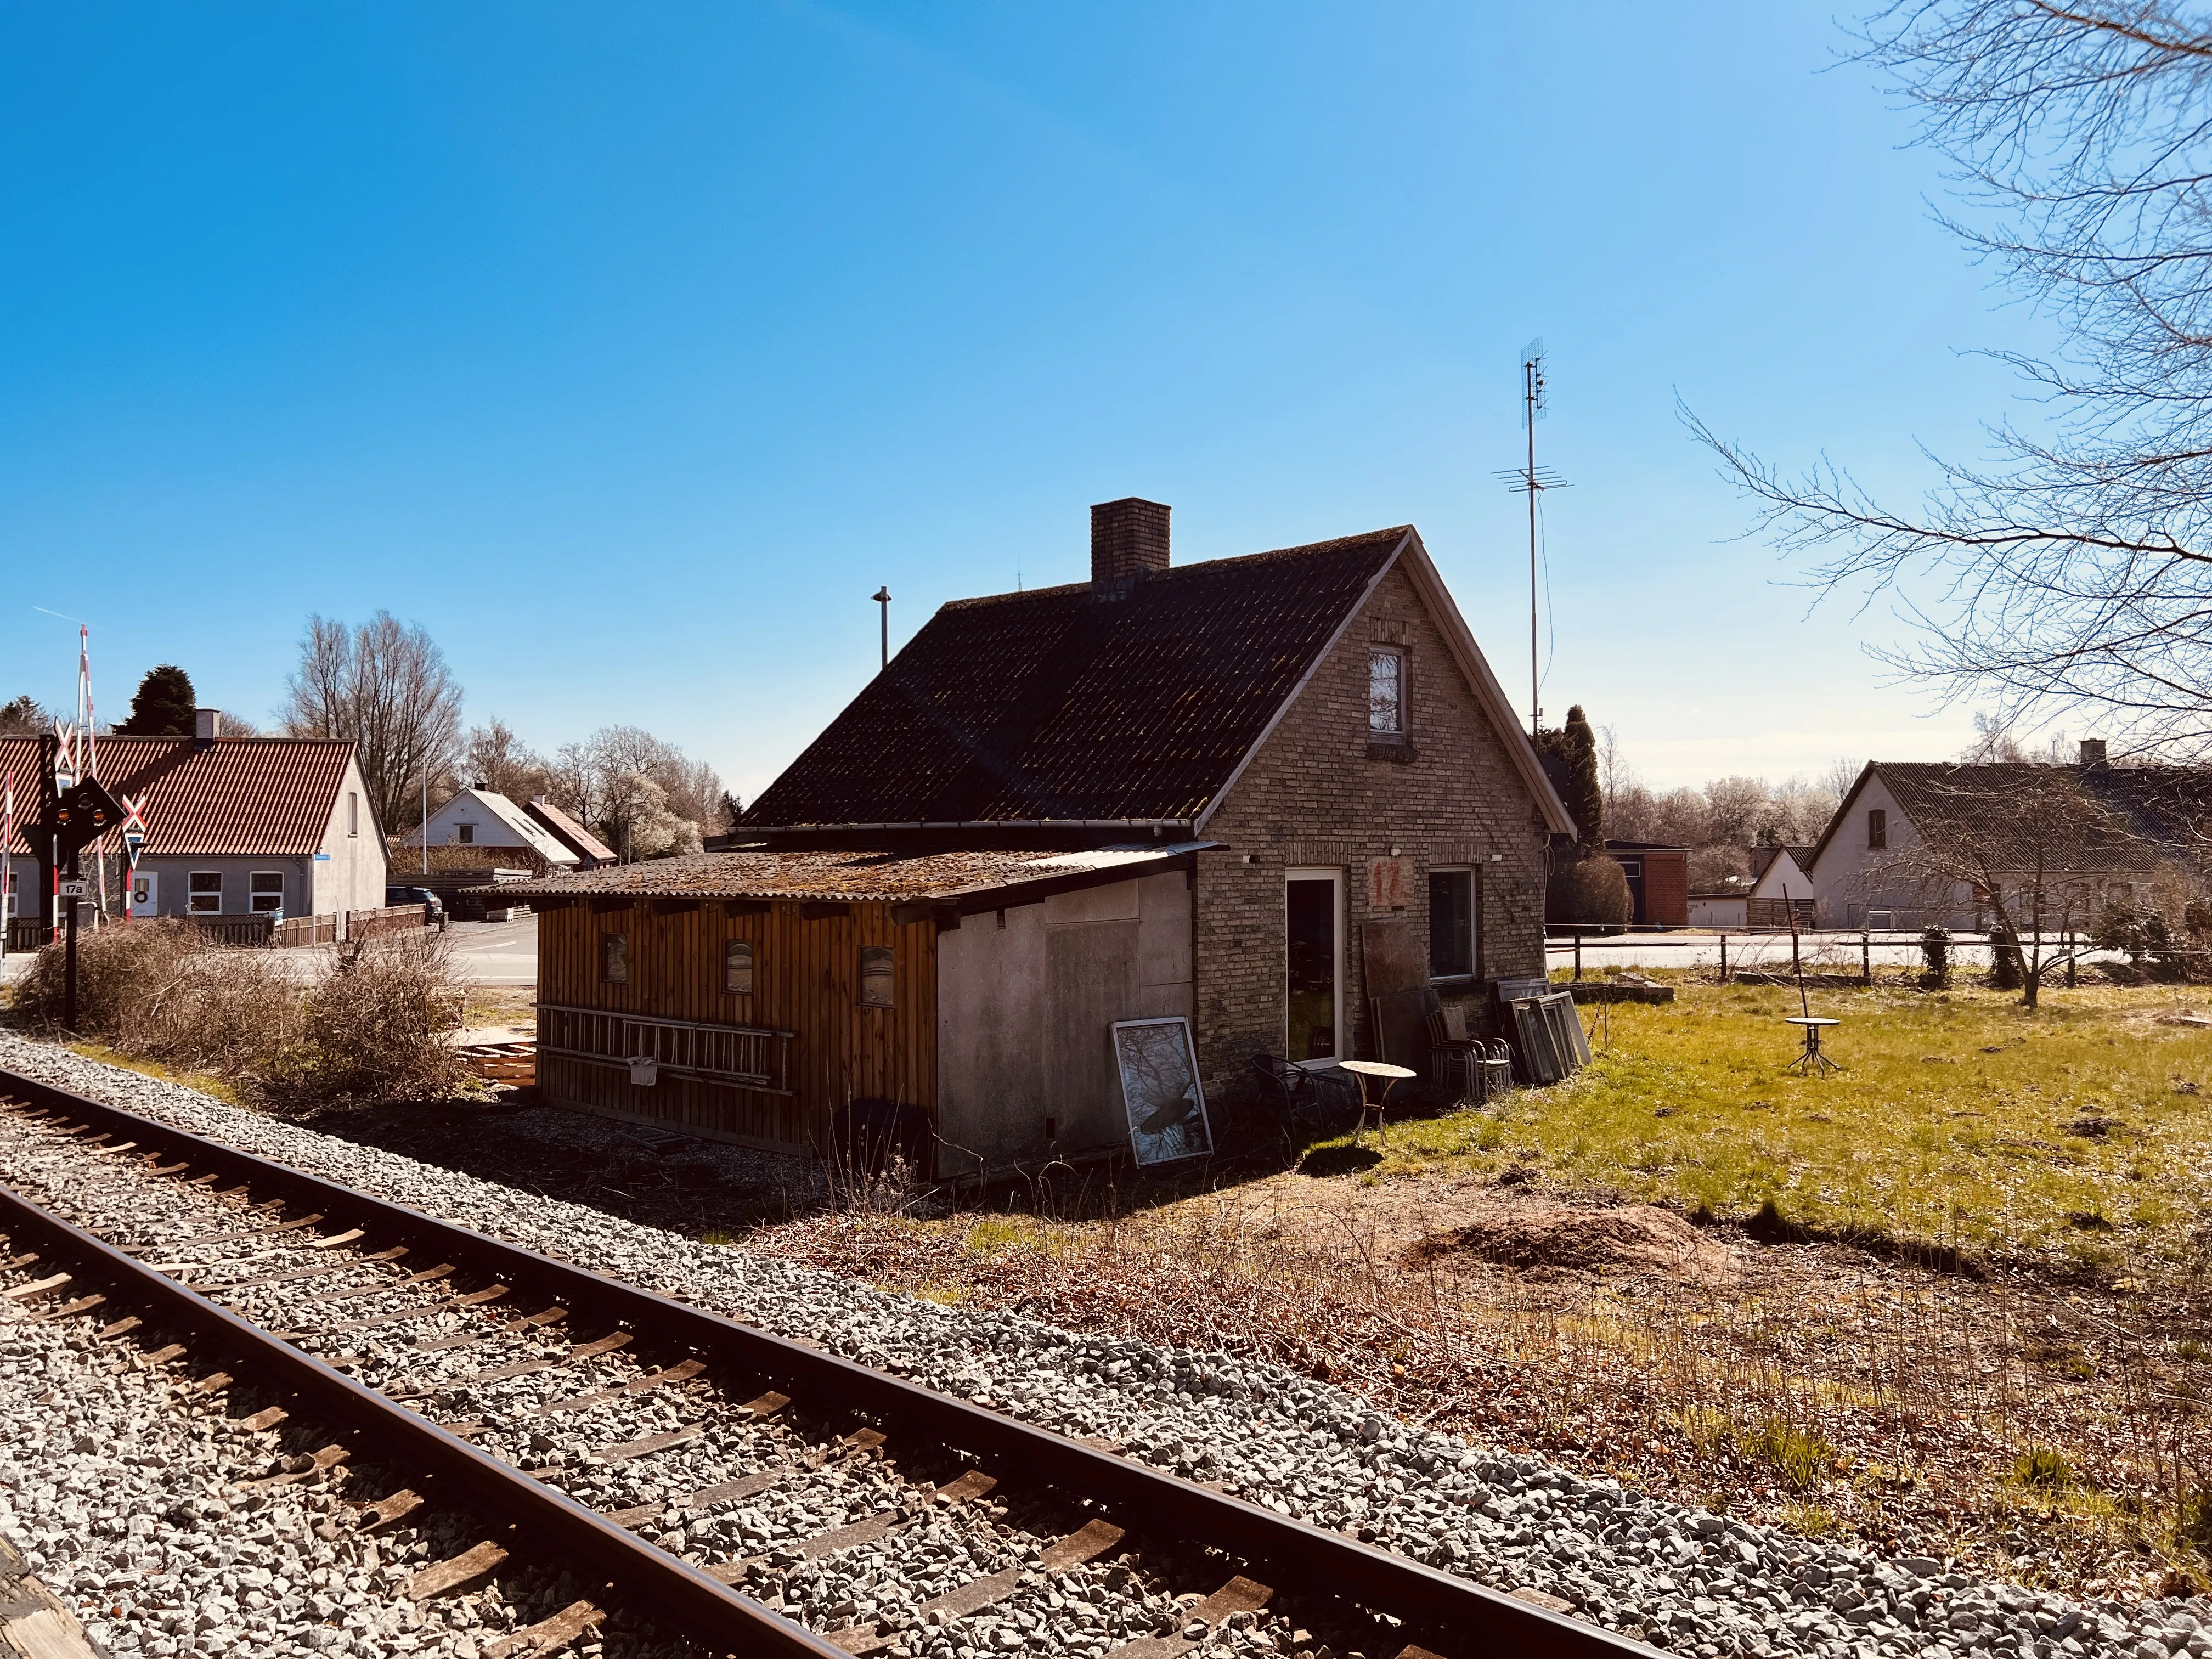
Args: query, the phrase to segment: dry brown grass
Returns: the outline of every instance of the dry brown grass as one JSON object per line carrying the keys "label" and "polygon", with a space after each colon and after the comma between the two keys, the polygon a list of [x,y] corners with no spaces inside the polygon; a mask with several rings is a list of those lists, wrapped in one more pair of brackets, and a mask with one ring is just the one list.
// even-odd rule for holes
{"label": "dry brown grass", "polygon": [[758,1233],[748,1243],[948,1304],[1019,1309],[1059,1325],[1266,1358],[1350,1389],[1402,1418],[1799,1530],[1845,1532],[1879,1548],[1957,1557],[2029,1582],[2097,1594],[2142,1594],[2205,1565],[2193,1540],[2206,1453],[2197,1401],[2212,1382],[2202,1351],[2174,1339],[2147,1300],[1966,1279],[1875,1261],[1838,1246],[1735,1244],[1743,1272],[1724,1285],[1682,1275],[1536,1280],[1522,1273],[1397,1247],[1373,1216],[1348,1203],[1322,1224],[1285,1230],[1225,1197],[1065,1226],[1021,1215],[963,1216],[939,1224],[881,1214],[819,1215]]}
{"label": "dry brown grass", "polygon": [[297,1115],[363,1105],[441,1097],[469,1085],[469,1074],[444,1039],[462,1003],[442,936],[422,932],[388,935],[327,956],[313,983],[302,987],[270,951],[208,949],[186,921],[138,921],[80,937],[78,1017],[74,1033],[62,1029],[64,969],[61,945],[44,946],[9,1005],[14,1020],[40,1034],[88,1039],[125,1059],[221,1079],[240,1102]]}

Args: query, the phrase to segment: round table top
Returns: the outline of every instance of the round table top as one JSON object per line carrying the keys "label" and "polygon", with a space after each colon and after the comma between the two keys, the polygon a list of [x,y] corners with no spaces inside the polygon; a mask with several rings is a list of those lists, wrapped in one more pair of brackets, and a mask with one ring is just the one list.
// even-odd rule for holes
{"label": "round table top", "polygon": [[1419,1073],[1411,1069],[1379,1061],[1347,1060],[1340,1062],[1340,1069],[1370,1076],[1401,1079],[1416,1077]]}
{"label": "round table top", "polygon": [[1787,1018],[1785,1023],[1814,1027],[1830,1027],[1838,1025],[1841,1022],[1838,1018],[1820,1017],[1797,1016]]}

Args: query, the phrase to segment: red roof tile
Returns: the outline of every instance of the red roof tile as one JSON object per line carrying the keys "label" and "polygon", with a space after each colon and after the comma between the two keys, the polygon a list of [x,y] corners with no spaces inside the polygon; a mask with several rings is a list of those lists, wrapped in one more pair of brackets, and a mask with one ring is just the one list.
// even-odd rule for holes
{"label": "red roof tile", "polygon": [[[97,743],[98,776],[113,794],[146,795],[147,855],[307,856],[322,849],[355,744],[346,740],[224,738],[204,751],[190,738],[104,738]],[[30,850],[20,826],[40,810],[40,747],[35,738],[0,738],[0,773],[13,772],[18,828],[9,850],[21,854]],[[372,812],[365,812],[364,836],[377,834]]]}

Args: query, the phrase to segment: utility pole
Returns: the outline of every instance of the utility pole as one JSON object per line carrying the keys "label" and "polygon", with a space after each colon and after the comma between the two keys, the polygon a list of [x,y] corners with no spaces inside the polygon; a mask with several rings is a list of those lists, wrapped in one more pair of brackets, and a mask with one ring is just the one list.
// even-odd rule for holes
{"label": "utility pole", "polygon": [[891,597],[886,585],[882,585],[872,598],[879,606],[881,637],[881,669],[887,669],[889,654],[888,641],[888,614]]}
{"label": "utility pole", "polygon": [[1531,738],[1540,732],[1540,655],[1539,626],[1540,545],[1538,495],[1544,489],[1570,487],[1565,480],[1547,468],[1539,468],[1535,458],[1534,426],[1547,407],[1543,342],[1540,339],[1530,342],[1521,355],[1527,448],[1524,465],[1495,473],[1512,490],[1528,495],[1528,548],[1531,599]]}

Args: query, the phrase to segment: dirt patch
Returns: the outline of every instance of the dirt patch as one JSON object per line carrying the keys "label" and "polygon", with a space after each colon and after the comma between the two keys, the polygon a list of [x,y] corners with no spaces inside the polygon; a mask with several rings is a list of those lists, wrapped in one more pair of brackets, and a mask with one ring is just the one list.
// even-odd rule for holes
{"label": "dirt patch", "polygon": [[1431,1234],[1413,1245],[1408,1254],[1420,1261],[1468,1255],[1534,1276],[1568,1273],[1636,1274],[1708,1285],[1728,1283],[1738,1275],[1738,1262],[1731,1251],[1678,1215],[1654,1206],[1584,1207],[1534,1201],[1500,1205],[1458,1226]]}

